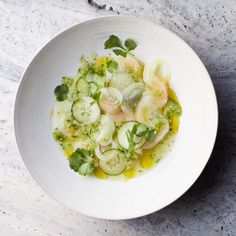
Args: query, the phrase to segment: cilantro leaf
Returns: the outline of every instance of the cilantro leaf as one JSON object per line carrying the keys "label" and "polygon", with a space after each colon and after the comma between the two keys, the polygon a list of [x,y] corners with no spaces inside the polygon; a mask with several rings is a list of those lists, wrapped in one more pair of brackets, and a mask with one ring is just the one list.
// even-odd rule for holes
{"label": "cilantro leaf", "polygon": [[57,101],[63,101],[67,98],[69,90],[68,86],[66,84],[63,84],[59,85],[55,88],[54,92],[55,98],[56,96]]}
{"label": "cilantro leaf", "polygon": [[113,52],[118,56],[119,55],[125,57],[127,56],[127,51],[126,51],[119,49],[114,49]]}
{"label": "cilantro leaf", "polygon": [[70,168],[74,170],[76,172],[78,172],[80,167],[83,162],[83,158],[81,154],[76,150],[75,152],[73,152],[69,158],[69,164]]}
{"label": "cilantro leaf", "polygon": [[88,175],[92,173],[94,168],[94,161],[92,157],[93,156],[92,152],[87,150],[78,148],[77,150],[70,155],[69,160],[69,164],[70,168],[74,170],[75,172],[79,172],[80,175]]}
{"label": "cilantro leaf", "polygon": [[107,49],[113,48],[116,47],[123,48],[122,44],[120,40],[117,36],[113,35],[109,35],[111,36],[105,41],[104,48]]}
{"label": "cilantro leaf", "polygon": [[111,60],[107,62],[107,70],[111,73],[115,72],[118,68],[118,63],[116,61],[112,60]]}
{"label": "cilantro leaf", "polygon": [[137,46],[136,42],[134,40],[130,39],[126,39],[125,42],[125,46],[128,50],[129,51],[134,50]]}
{"label": "cilantro leaf", "polygon": [[124,44],[126,45],[124,47],[121,41],[117,36],[113,35],[112,35],[105,41],[104,46],[105,49],[110,49],[114,48],[113,51],[116,55],[120,55],[121,56],[126,57],[128,53],[132,50],[134,50],[137,46],[136,42],[133,40],[129,38],[125,40]]}

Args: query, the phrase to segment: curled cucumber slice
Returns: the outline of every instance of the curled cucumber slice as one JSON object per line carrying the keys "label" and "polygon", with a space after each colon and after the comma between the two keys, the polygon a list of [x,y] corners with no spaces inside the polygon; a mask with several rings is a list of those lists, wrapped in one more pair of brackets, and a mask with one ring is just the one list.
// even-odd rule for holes
{"label": "curled cucumber slice", "polygon": [[89,96],[93,96],[98,90],[98,87],[96,83],[92,82],[88,82],[84,79],[79,79],[76,84],[76,88],[77,90],[85,95]]}
{"label": "curled cucumber slice", "polygon": [[112,131],[108,128],[105,128],[105,127],[101,129],[98,135],[96,140],[100,145],[105,146],[109,145],[111,143],[112,139],[112,135],[113,135]]}
{"label": "curled cucumber slice", "polygon": [[76,121],[77,120],[80,123],[87,124],[91,124],[95,122],[99,119],[100,115],[100,110],[98,105],[95,101],[95,100],[90,97],[86,96],[81,96],[72,104],[71,111],[72,115]]}
{"label": "curled cucumber slice", "polygon": [[97,75],[99,74],[92,73],[90,75],[89,73],[86,77],[86,79],[88,82],[92,82],[96,84],[97,86],[101,88],[102,87],[104,87],[105,79],[105,77],[103,76]]}
{"label": "curled cucumber slice", "polygon": [[100,145],[105,146],[109,145],[112,141],[112,137],[115,131],[115,124],[113,120],[109,117],[105,115],[102,115],[101,117],[100,128],[96,140]]}
{"label": "curled cucumber slice", "polygon": [[102,161],[100,158],[99,162],[99,166],[102,170],[102,171],[108,175],[110,175],[114,176],[119,175],[123,173],[127,166],[127,164],[126,155],[121,151],[117,149],[109,149],[102,153],[102,154],[104,158]]}

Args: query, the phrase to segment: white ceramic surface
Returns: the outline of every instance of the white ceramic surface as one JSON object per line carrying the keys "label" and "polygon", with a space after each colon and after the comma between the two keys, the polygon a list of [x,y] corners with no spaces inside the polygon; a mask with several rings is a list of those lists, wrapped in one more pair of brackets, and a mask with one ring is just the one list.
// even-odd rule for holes
{"label": "white ceramic surface", "polygon": [[[72,209],[89,216],[106,219],[127,219],[145,215],[163,208],[178,198],[191,186],[201,173],[209,158],[214,144],[217,130],[218,114],[215,93],[209,75],[199,58],[187,44],[174,34],[160,26],[135,18],[123,17],[107,17],[90,20],[67,29],[49,42],[33,59],[23,75],[17,94],[15,103],[14,120],[15,135],[20,153],[30,173],[42,188],[57,200]],[[183,113],[177,139],[173,149],[161,162],[144,175],[125,182],[120,181],[106,181],[91,177],[83,177],[71,171],[64,156],[52,138],[49,123],[49,114],[53,101],[53,91],[63,75],[73,75],[78,65],[80,55],[89,53],[91,50],[100,53],[109,53],[103,50],[103,44],[110,34],[114,34],[123,39],[129,37],[134,39],[139,44],[134,54],[146,62],[155,57],[159,57],[165,60],[170,64],[172,73],[171,83],[178,96],[183,109]]]}

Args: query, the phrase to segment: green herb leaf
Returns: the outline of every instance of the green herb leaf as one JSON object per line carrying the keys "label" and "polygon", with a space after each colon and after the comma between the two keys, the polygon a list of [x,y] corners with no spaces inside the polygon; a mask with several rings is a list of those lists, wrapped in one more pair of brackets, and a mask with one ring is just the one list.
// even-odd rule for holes
{"label": "green herb leaf", "polygon": [[126,51],[119,49],[114,49],[113,52],[118,56],[119,55],[125,57],[127,56],[127,51]]}
{"label": "green herb leaf", "polygon": [[68,86],[66,84],[62,84],[58,86],[57,86],[54,91],[54,94],[58,102],[59,101],[63,101],[67,98],[69,90]]}
{"label": "green herb leaf", "polygon": [[140,137],[144,136],[147,131],[148,127],[144,124],[140,123],[137,128],[136,135],[136,136]]}
{"label": "green herb leaf", "polygon": [[134,151],[135,147],[137,144],[134,140],[135,136],[136,135],[139,124],[138,122],[137,124],[136,124],[133,126],[131,132],[129,129],[126,133],[126,134],[129,144],[128,150],[131,154]]}
{"label": "green herb leaf", "polygon": [[118,63],[116,61],[112,60],[111,60],[107,62],[107,70],[111,73],[115,72],[118,68]]}
{"label": "green herb leaf", "polygon": [[147,132],[146,132],[144,137],[146,141],[151,142],[155,139],[156,135],[156,133],[155,129],[151,128],[148,128]]}
{"label": "green herb leaf", "polygon": [[120,48],[118,49],[113,49],[113,51],[116,55],[120,55],[121,56],[126,57],[128,53],[132,50],[134,50],[137,46],[137,45],[135,41],[131,39],[126,39],[125,42],[125,48],[123,45],[121,41],[117,36],[113,35],[112,35],[108,38],[109,39],[105,41],[104,48],[107,49],[116,48]]}
{"label": "green herb leaf", "polygon": [[[131,131],[129,129],[126,134],[129,143],[128,152],[132,153],[134,150],[136,145],[142,141],[144,139],[149,142],[152,142],[156,136],[156,130],[145,125],[146,124],[140,123],[138,123],[134,125]],[[141,141],[137,142],[134,141],[138,139],[136,138],[139,137],[139,141],[141,138]]]}
{"label": "green herb leaf", "polygon": [[92,96],[95,101],[99,101],[101,93],[102,92],[97,92]]}
{"label": "green herb leaf", "polygon": [[131,131],[132,134],[135,135],[136,135],[138,127],[139,127],[139,123],[138,123],[134,125]]}
{"label": "green herb leaf", "polygon": [[128,148],[128,152],[132,153],[134,151],[136,144],[133,139],[133,135],[129,130],[126,134],[129,144]]}
{"label": "green herb leaf", "polygon": [[69,164],[70,168],[74,170],[76,172],[78,172],[80,167],[83,162],[83,158],[81,154],[76,150],[75,152],[73,152],[69,158]]}
{"label": "green herb leaf", "polygon": [[136,42],[134,40],[130,39],[126,39],[125,42],[125,46],[128,50],[129,51],[134,50],[137,46]]}
{"label": "green herb leaf", "polygon": [[82,175],[87,175],[91,174],[94,168],[94,161],[92,157],[93,156],[92,152],[87,150],[78,148],[75,152],[73,152],[69,158],[69,164],[70,168]]}
{"label": "green herb leaf", "polygon": [[123,48],[122,44],[120,40],[117,36],[113,35],[112,35],[105,41],[104,48],[107,49],[108,49],[116,47]]}

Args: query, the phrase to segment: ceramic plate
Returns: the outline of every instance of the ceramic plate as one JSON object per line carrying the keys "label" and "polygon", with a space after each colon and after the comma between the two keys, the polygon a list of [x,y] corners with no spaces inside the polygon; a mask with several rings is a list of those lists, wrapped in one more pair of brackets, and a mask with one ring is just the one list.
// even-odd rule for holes
{"label": "ceramic plate", "polygon": [[[216,96],[211,80],[204,66],[199,58],[189,46],[175,34],[160,26],[137,18],[120,16],[113,16],[94,19],[78,24],[64,31],[55,37],[40,50],[30,63],[22,77],[18,90],[15,103],[14,120],[15,136],[20,153],[25,164],[33,177],[42,188],[51,196],[66,206],[85,215],[105,219],[127,219],[142,216],[157,211],[171,203],[181,196],[192,185],[202,172],[211,154],[216,137],[218,117]],[[153,168],[145,174],[127,181],[117,181],[101,180],[94,177],[84,177],[72,171],[68,166],[68,162],[53,139],[51,133],[49,115],[54,99],[53,91],[63,75],[74,75],[81,55],[94,51],[100,54],[106,53],[103,48],[104,42],[112,33],[123,39],[132,38],[139,44],[134,54],[145,62],[153,58],[159,57],[167,61],[171,67],[171,85],[178,95],[183,111],[178,134],[171,152]]]}

